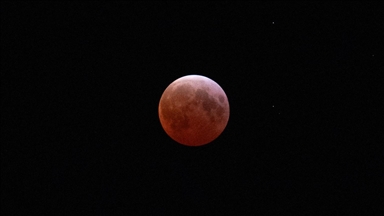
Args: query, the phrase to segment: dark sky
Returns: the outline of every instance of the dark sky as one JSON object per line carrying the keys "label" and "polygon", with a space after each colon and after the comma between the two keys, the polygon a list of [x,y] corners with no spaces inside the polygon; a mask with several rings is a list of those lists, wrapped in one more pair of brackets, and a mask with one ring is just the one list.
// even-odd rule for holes
{"label": "dark sky", "polygon": [[[290,214],[297,212],[304,214],[364,214],[373,210],[377,212],[383,201],[378,189],[383,183],[383,140],[379,141],[383,99],[379,89],[379,79],[383,70],[383,3],[375,2],[238,2],[190,3],[164,2],[72,2],[68,3],[15,2],[1,2],[1,211],[10,215],[118,215],[220,214]],[[220,137],[208,145],[200,147],[188,147],[178,144],[166,135],[160,124],[157,111],[159,100],[166,87],[177,78],[190,74],[201,74],[214,80],[226,91],[231,111],[228,125]]]}

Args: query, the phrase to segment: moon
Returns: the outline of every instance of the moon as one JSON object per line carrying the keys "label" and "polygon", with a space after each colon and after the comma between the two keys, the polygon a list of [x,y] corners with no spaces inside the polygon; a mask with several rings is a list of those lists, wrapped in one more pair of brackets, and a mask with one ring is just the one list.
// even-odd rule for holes
{"label": "moon", "polygon": [[177,79],[168,86],[163,93],[159,103],[158,112],[161,125],[165,131],[172,139],[181,144],[188,146],[201,146],[209,143],[216,139],[224,130],[228,122],[229,116],[229,104],[227,96],[221,87],[214,81],[207,77],[199,75],[187,75]]}

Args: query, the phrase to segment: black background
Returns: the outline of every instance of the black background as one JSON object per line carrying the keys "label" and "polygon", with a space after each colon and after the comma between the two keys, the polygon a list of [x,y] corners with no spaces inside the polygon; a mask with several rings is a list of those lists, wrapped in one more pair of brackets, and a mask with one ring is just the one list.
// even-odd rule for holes
{"label": "black background", "polygon": [[[379,213],[383,195],[377,190],[382,184],[383,151],[379,137],[383,124],[378,120],[382,113],[379,77],[382,72],[383,4],[376,2],[237,2],[149,2],[87,2],[81,3],[1,2],[1,98],[2,102],[1,127],[1,211],[9,215],[61,215],[77,214],[108,215],[191,213],[196,214],[288,214],[296,211],[305,214],[362,214],[372,211]],[[188,147],[178,144],[166,135],[159,122],[157,110],[161,94],[172,81],[187,74],[200,74],[215,80],[226,92],[230,105],[230,118],[226,128],[219,138],[208,145],[200,147]]]}

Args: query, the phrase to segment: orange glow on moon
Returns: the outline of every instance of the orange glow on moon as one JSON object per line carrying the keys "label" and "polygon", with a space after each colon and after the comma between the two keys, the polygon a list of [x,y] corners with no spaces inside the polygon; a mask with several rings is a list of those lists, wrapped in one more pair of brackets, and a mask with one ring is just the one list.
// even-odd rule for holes
{"label": "orange glow on moon", "polygon": [[166,133],[174,140],[181,144],[189,146],[199,146],[207,144],[213,141],[222,133],[226,126],[229,118],[229,105],[227,97],[222,88],[214,81],[204,76],[196,75],[188,75],[180,78],[171,83],[165,90],[162,95],[159,104],[158,111],[161,124]]}

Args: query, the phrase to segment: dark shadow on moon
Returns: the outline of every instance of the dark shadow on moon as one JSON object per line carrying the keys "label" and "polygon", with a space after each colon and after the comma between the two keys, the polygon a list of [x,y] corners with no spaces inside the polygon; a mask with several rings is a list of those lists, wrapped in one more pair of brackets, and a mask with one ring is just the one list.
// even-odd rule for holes
{"label": "dark shadow on moon", "polygon": [[166,132],[175,140],[180,143],[188,145],[201,145],[211,141],[217,137],[222,131],[226,124],[227,119],[227,106],[225,94],[214,91],[210,89],[210,86],[199,86],[186,80],[186,83],[177,83],[168,87],[165,91],[159,105],[159,109],[160,119]]}

